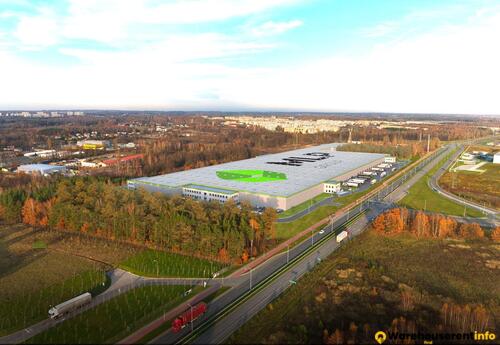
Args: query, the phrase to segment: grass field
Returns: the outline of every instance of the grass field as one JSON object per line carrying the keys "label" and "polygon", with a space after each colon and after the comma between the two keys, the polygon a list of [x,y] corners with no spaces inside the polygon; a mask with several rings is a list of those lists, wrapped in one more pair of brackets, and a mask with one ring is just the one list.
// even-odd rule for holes
{"label": "grass field", "polygon": [[378,186],[378,183],[363,191],[336,198],[333,201],[339,205],[322,206],[308,214],[294,221],[285,223],[276,223],[276,232],[278,240],[285,240],[292,237],[298,233],[306,229],[332,214],[336,211],[344,206],[349,204],[366,194]]}
{"label": "grass field", "polygon": [[0,335],[6,335],[15,331],[29,326],[48,317],[48,311],[50,307],[58,304],[85,292],[91,292],[94,296],[105,290],[109,285],[104,272],[95,269],[80,273],[60,283],[55,284],[31,293],[19,293],[15,296],[8,298],[2,299],[2,308],[0,308]]}
{"label": "grass field", "polygon": [[464,210],[466,210],[465,216],[473,217],[481,217],[485,216],[481,212],[471,208],[465,208],[461,205],[454,202],[445,197],[440,195],[432,190],[428,185],[428,181],[446,161],[449,156],[447,156],[440,161],[437,165],[421,178],[409,189],[408,194],[398,203],[402,206],[417,209],[440,213],[449,215],[462,216],[464,215]]}
{"label": "grass field", "polygon": [[211,277],[216,272],[222,269],[224,265],[217,262],[176,254],[158,251],[149,250],[145,250],[129,258],[120,264],[120,267],[133,273],[145,276],[158,277]]}
{"label": "grass field", "polygon": [[265,343],[270,344],[325,343],[325,332],[332,334],[337,328],[342,331],[343,343],[373,343],[373,335],[376,331],[389,329],[395,319],[403,316],[407,321],[414,322],[421,331],[436,331],[442,320],[439,312],[443,302],[474,305],[480,303],[486,306],[489,318],[488,330],[498,333],[500,308],[500,246],[488,240],[467,242],[454,240],[417,239],[406,234],[394,237],[383,237],[368,231],[350,242],[324,261],[249,321],[226,342],[232,344]]}
{"label": "grass field", "polygon": [[[182,286],[146,286],[132,290],[64,322],[28,340],[27,343],[34,344],[96,344],[115,343],[149,322],[157,318],[190,296],[183,296],[186,288]],[[202,290],[198,286],[195,290]]]}
{"label": "grass field", "polygon": [[278,213],[278,218],[285,218],[295,214],[304,210],[311,206],[311,204],[314,204],[327,198],[332,196],[331,194],[323,193],[309,200],[293,207],[279,214]]}
{"label": "grass field", "polygon": [[92,290],[106,282],[104,271],[111,266],[75,255],[92,256],[100,260],[115,262],[123,260],[132,252],[137,251],[123,246],[119,248],[98,240],[87,239],[50,231],[34,231],[31,227],[21,225],[0,225],[0,336],[8,334],[31,325],[43,319],[47,318],[49,306],[60,303],[83,292]]}
{"label": "grass field", "polygon": [[486,206],[500,210],[500,165],[491,163],[487,163],[481,167],[480,170],[486,170],[483,172],[472,172],[462,171],[452,172],[448,171],[440,178],[439,183],[442,188],[454,194]]}

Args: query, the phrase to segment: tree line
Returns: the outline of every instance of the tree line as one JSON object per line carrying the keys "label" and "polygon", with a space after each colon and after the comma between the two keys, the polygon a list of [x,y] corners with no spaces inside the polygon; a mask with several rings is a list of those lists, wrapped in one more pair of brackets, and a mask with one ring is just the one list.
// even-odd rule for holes
{"label": "tree line", "polygon": [[[485,237],[485,232],[479,224],[475,223],[459,223],[453,218],[437,214],[427,214],[421,211],[409,210],[405,208],[394,208],[381,214],[374,219],[371,225],[372,229],[377,233],[385,235],[393,235],[403,233],[409,233],[419,238],[453,238],[476,239]],[[491,239],[500,243],[500,227],[496,227],[491,233]]]}
{"label": "tree line", "polygon": [[19,189],[12,189],[0,194],[0,219],[11,222],[21,221],[31,226],[71,232],[81,232],[108,239],[143,245],[153,248],[227,262],[245,262],[252,256],[256,256],[264,252],[276,242],[275,227],[276,214],[274,209],[268,208],[260,215],[253,212],[250,204],[244,202],[239,206],[232,202],[222,204],[215,202],[202,203],[178,196],[169,197],[159,193],[151,193],[144,190],[131,191],[108,182],[89,177],[55,180],[51,185],[30,191]]}

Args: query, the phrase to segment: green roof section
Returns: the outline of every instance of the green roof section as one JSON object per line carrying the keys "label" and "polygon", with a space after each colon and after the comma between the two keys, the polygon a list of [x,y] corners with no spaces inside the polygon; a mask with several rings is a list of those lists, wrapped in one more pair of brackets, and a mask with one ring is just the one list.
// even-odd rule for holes
{"label": "green roof section", "polygon": [[287,177],[285,173],[282,173],[264,170],[221,170],[216,172],[217,176],[222,179],[226,180],[230,180],[242,182],[246,182],[253,183],[274,181],[287,180]]}

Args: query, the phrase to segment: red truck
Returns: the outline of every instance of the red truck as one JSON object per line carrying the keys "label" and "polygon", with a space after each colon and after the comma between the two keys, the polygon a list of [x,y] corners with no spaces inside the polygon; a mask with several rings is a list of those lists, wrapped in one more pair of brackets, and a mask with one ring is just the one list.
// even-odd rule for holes
{"label": "red truck", "polygon": [[186,326],[187,324],[196,319],[201,315],[205,313],[207,309],[207,305],[203,302],[202,302],[192,307],[172,321],[172,331],[176,333]]}

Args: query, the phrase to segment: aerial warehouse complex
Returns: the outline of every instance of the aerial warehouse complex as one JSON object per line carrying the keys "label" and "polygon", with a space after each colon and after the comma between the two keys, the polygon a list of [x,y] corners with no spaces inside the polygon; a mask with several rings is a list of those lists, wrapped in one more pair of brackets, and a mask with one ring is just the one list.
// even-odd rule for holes
{"label": "aerial warehouse complex", "polygon": [[151,177],[146,177],[129,180],[127,185],[129,189],[144,188],[150,191],[160,192],[168,194],[179,194],[199,200],[224,202],[229,200],[250,202],[252,205],[279,208],[285,210],[302,203],[324,192],[326,183],[340,183],[364,171],[383,163],[386,156],[381,154],[336,151],[337,144],[326,144],[322,145],[280,153],[264,155],[249,159],[179,172]]}

